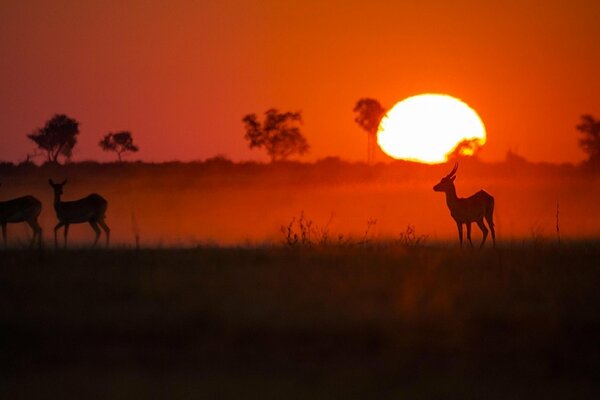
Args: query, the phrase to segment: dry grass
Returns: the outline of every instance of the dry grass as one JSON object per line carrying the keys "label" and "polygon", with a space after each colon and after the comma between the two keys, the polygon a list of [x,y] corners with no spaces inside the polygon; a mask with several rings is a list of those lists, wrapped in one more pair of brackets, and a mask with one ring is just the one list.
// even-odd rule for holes
{"label": "dry grass", "polygon": [[599,243],[564,243],[560,245],[512,245],[494,250],[466,251],[440,246],[404,246],[304,247],[220,248],[46,252],[11,251],[3,253],[0,271],[0,352],[2,359],[1,398],[57,396],[87,398],[166,398],[198,397],[239,398],[427,398],[593,398],[599,393],[595,378],[600,362],[597,340],[600,334]]}

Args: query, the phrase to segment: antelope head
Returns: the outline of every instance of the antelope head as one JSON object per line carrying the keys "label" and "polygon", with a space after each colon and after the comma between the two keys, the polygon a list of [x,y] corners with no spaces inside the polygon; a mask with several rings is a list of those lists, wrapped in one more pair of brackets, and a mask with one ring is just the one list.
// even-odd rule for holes
{"label": "antelope head", "polygon": [[67,180],[65,180],[61,183],[54,183],[52,179],[49,179],[49,183],[50,185],[54,190],[56,195],[62,195],[63,193],[63,189],[62,191],[63,186],[67,183]]}
{"label": "antelope head", "polygon": [[455,174],[458,168],[458,164],[457,162],[451,172],[440,180],[440,182],[433,187],[433,190],[437,192],[446,192],[450,190],[456,177]]}

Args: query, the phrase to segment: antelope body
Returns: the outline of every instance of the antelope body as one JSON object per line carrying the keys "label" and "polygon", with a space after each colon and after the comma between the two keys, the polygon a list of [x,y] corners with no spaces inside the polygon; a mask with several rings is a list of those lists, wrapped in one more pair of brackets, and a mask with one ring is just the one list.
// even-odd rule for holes
{"label": "antelope body", "polygon": [[67,243],[67,238],[70,224],[89,223],[96,235],[94,245],[96,245],[101,235],[101,231],[99,226],[105,231],[107,248],[109,244],[110,229],[105,222],[105,215],[107,207],[107,201],[101,196],[95,193],[91,194],[84,198],[78,200],[65,202],[60,200],[63,193],[62,187],[66,184],[66,180],[61,183],[54,183],[50,178],[49,182],[54,191],[54,206],[59,223],[54,227],[55,247],[58,247],[57,231],[64,226],[64,246],[66,249]]}
{"label": "antelope body", "polygon": [[37,240],[39,246],[41,247],[42,237],[42,231],[37,219],[41,212],[42,206],[41,202],[33,196],[25,196],[0,202],[0,224],[2,228],[2,232],[4,247],[7,248],[7,223],[16,223],[25,222],[33,229],[33,236],[31,242],[31,246],[33,246]]}
{"label": "antelope body", "polygon": [[468,198],[459,198],[456,193],[456,189],[454,185],[455,175],[459,164],[456,164],[452,171],[433,187],[434,191],[446,193],[446,202],[451,214],[457,225],[461,248],[463,241],[463,223],[467,228],[467,238],[471,246],[473,246],[471,239],[471,223],[476,222],[483,234],[483,236],[480,247],[483,247],[488,234],[488,229],[484,223],[484,218],[487,223],[491,232],[493,243],[495,248],[495,231],[493,219],[494,203],[494,198],[482,189]]}

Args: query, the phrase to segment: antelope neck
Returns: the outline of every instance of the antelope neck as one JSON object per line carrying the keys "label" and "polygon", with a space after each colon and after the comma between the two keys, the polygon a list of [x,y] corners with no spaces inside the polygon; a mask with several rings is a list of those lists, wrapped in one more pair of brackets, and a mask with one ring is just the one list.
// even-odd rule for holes
{"label": "antelope neck", "polygon": [[446,202],[449,208],[453,208],[454,205],[456,205],[458,199],[456,194],[456,190],[454,184],[452,184],[449,189],[445,192],[446,198]]}

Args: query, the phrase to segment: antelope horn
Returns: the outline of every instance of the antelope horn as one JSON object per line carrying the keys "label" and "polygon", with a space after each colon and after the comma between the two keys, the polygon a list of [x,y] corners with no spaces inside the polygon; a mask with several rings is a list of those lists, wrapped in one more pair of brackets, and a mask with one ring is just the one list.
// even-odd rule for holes
{"label": "antelope horn", "polygon": [[454,167],[450,173],[446,176],[446,178],[450,178],[455,175],[456,172],[458,168],[458,162],[456,162]]}

